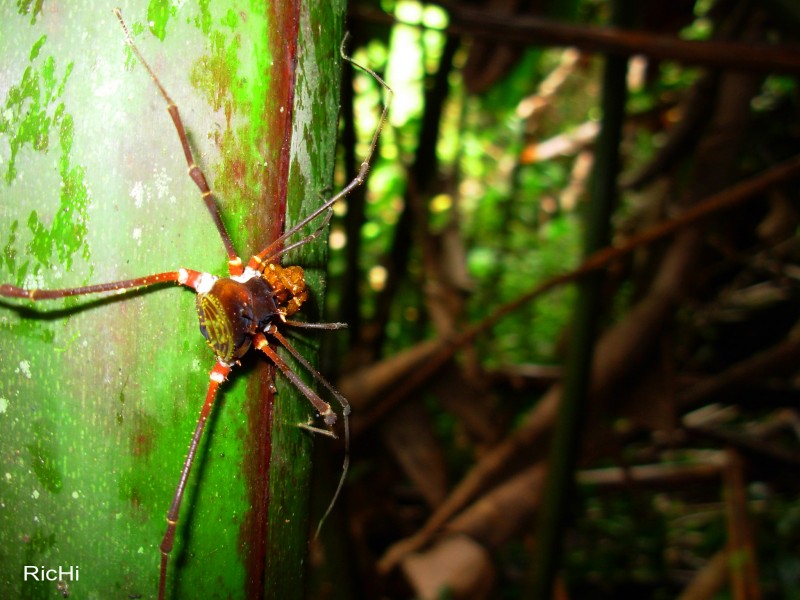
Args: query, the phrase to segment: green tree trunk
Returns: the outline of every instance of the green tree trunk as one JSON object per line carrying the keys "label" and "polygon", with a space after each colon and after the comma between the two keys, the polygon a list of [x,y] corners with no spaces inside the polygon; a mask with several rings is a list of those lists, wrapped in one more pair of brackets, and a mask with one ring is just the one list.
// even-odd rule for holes
{"label": "green tree trunk", "polygon": [[[24,565],[79,570],[79,580],[63,577],[74,598],[155,598],[165,517],[204,395],[214,357],[198,332],[193,293],[174,285],[142,292],[30,303],[3,300],[0,304],[0,591],[7,598],[54,598],[57,581],[23,581]],[[0,102],[0,281],[28,287],[59,288],[119,280],[184,267],[226,275],[226,259],[222,243],[191,179],[166,107],[145,70],[133,58],[109,4],[87,1],[65,5],[9,3],[0,4]],[[217,197],[227,229],[244,260],[276,237],[284,226],[317,207],[332,178],[338,102],[343,2],[275,2],[272,6],[215,0],[198,3],[127,2],[123,12],[135,41],[180,109],[196,157]],[[170,566],[169,594],[176,598],[301,598],[308,530],[308,484],[311,438],[295,426],[313,414],[306,401],[278,377],[278,393],[272,398],[272,372],[264,359],[250,354],[225,385],[210,418],[186,493]],[[311,321],[321,301],[325,243],[314,243],[290,254],[289,260],[306,267],[312,288]]]}

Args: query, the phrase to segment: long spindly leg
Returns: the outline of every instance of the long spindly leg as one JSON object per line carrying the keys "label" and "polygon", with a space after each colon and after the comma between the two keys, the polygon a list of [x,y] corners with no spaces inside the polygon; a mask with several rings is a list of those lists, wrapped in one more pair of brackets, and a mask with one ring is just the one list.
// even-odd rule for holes
{"label": "long spindly leg", "polygon": [[213,283],[214,277],[206,273],[187,269],[181,269],[177,271],[164,272],[137,278],[72,288],[52,289],[27,289],[8,284],[0,284],[0,296],[12,298],[21,298],[33,301],[63,298],[67,297],[125,290],[150,286],[170,282],[189,287],[197,291],[203,291]]}
{"label": "long spindly leg", "polygon": [[209,377],[210,381],[205,401],[201,410],[198,420],[181,473],[179,481],[166,518],[167,524],[166,530],[160,546],[161,556],[159,590],[159,600],[164,600],[166,587],[168,560],[173,547],[177,523],[181,504],[190,472],[204,428],[214,403],[219,386],[225,381],[231,370],[230,366],[224,363],[217,362],[210,372]]}
{"label": "long spindly leg", "polygon": [[200,190],[203,201],[213,220],[224,245],[229,258],[228,262],[230,274],[234,276],[242,274],[242,262],[236,253],[231,240],[223,224],[219,210],[203,173],[195,162],[177,106],[168,94],[156,75],[135,44],[123,19],[120,9],[114,8],[114,13],[118,19],[124,32],[127,43],[137,58],[144,67],[154,82],[167,104],[167,109],[171,117],[181,143],[187,164],[189,175]]}
{"label": "long spindly leg", "polygon": [[[289,342],[280,332],[274,324],[270,324],[266,330],[267,335],[275,339],[307,370],[335,397],[342,407],[344,416],[350,415],[350,404],[346,399],[333,385],[329,383],[325,377],[314,368]],[[339,328],[340,323],[326,323],[322,324],[311,324],[314,325],[322,325],[324,329],[332,328]],[[302,322],[301,326],[307,325]]]}
{"label": "long spindly leg", "polygon": [[[259,253],[253,256],[248,263],[249,268],[262,272],[267,264],[276,262],[278,258],[290,250],[306,243],[318,237],[330,219],[333,206],[356,188],[362,185],[366,179],[370,166],[371,160],[377,146],[378,139],[387,119],[393,96],[393,91],[383,79],[371,69],[355,62],[344,50],[347,39],[346,36],[339,51],[343,59],[372,76],[382,87],[386,94],[386,100],[377,126],[373,134],[368,151],[361,164],[358,173],[342,190],[327,200],[318,208],[287,231]],[[287,240],[299,232],[312,221],[327,212],[322,224],[312,233],[288,245],[284,245]]]}
{"label": "long spindly leg", "polygon": [[297,374],[293,372],[289,366],[269,345],[264,335],[259,333],[253,336],[253,346],[264,353],[278,368],[289,381],[302,392],[318,412],[328,427],[336,423],[336,415],[328,403],[324,402]]}
{"label": "long spindly leg", "polygon": [[[337,487],[327,508],[319,522],[314,537],[318,537],[323,524],[330,513],[341,491],[349,468],[349,452],[350,440],[349,417],[351,410],[350,405],[346,398],[294,348],[279,331],[275,325],[270,325],[267,329],[267,334],[276,340],[308,371],[335,397],[342,407],[344,427],[344,457],[341,475]],[[321,324],[327,328],[339,328],[340,323]]]}
{"label": "long spindly leg", "polygon": [[348,329],[348,323],[337,322],[321,323],[297,321],[286,319],[282,322],[287,326],[305,329],[331,330]]}

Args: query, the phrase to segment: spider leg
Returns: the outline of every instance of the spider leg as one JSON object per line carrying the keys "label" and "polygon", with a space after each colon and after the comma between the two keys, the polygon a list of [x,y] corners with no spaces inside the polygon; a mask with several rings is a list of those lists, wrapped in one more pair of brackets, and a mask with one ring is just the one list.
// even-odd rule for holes
{"label": "spider leg", "polygon": [[[341,475],[336,489],[330,502],[317,527],[314,539],[318,537],[323,524],[330,513],[342,489],[349,467],[349,452],[350,440],[349,417],[351,410],[350,405],[346,398],[328,382],[326,378],[313,367],[286,339],[273,324],[268,327],[266,332],[275,339],[334,396],[342,407],[344,426],[344,458]],[[326,325],[342,325],[340,324],[322,324]]]}
{"label": "spider leg", "polygon": [[[249,262],[248,266],[262,273],[268,264],[276,262],[278,257],[319,237],[332,218],[333,212],[333,206],[329,201],[326,206],[327,213],[315,231],[297,241],[283,247],[279,252],[269,255],[264,259],[260,258],[263,252],[258,255],[253,256]],[[284,234],[279,240],[284,240],[290,235],[297,232],[299,228],[295,227],[288,234]],[[276,241],[265,250],[265,252],[275,247]],[[314,218],[320,214],[319,211],[315,211]],[[302,224],[306,224],[310,219],[306,219]]]}
{"label": "spider leg", "polygon": [[309,387],[268,344],[267,340],[263,334],[257,333],[253,338],[253,346],[264,353],[279,369],[288,380],[301,391],[319,413],[327,425],[333,425],[336,421],[336,415],[331,408],[329,404],[323,401],[314,390]]}
{"label": "spider leg", "polygon": [[324,323],[307,322],[290,320],[287,319],[282,322],[287,326],[305,329],[315,329],[330,330],[347,329],[349,324],[340,322]]}
{"label": "spider leg", "polygon": [[202,407],[196,427],[191,440],[186,458],[184,462],[179,481],[166,518],[167,526],[160,547],[161,554],[159,592],[159,600],[164,600],[166,587],[168,559],[173,547],[180,508],[189,475],[204,428],[216,397],[219,386],[225,381],[231,370],[231,366],[221,362],[217,362],[210,372],[209,377],[210,381],[205,401]]}
{"label": "spider leg", "polygon": [[[265,265],[275,261],[285,253],[318,237],[330,219],[333,206],[352,191],[363,184],[366,179],[369,170],[372,157],[376,149],[379,136],[385,124],[391,104],[394,92],[388,85],[375,71],[356,62],[345,53],[345,45],[349,36],[345,36],[340,49],[340,53],[343,59],[368,74],[380,84],[385,91],[386,99],[378,124],[373,134],[368,151],[361,164],[358,173],[342,190],[327,200],[319,207],[291,228],[260,252],[252,257],[248,264],[249,268],[263,272]],[[327,212],[327,214],[321,226],[313,233],[283,248],[284,242],[300,231],[313,220]]]}
{"label": "spider leg", "polygon": [[323,435],[336,439],[337,437],[333,431],[324,428],[313,426],[313,420],[309,418],[309,421],[305,423],[298,423],[297,426],[308,431],[312,433]]}
{"label": "spider leg", "polygon": [[[342,407],[345,416],[349,415],[350,411],[350,407],[349,403],[344,396],[317,371],[290,343],[280,332],[273,323],[266,328],[266,333],[275,339],[306,369],[335,397]],[[337,326],[332,328],[339,328],[340,323],[333,323],[329,324],[315,324],[327,329],[329,325]]]}
{"label": "spider leg", "polygon": [[177,271],[164,272],[132,279],[118,281],[72,288],[52,289],[27,289],[8,284],[0,284],[0,296],[14,298],[24,298],[32,301],[64,298],[74,296],[125,290],[150,286],[169,282],[173,282],[199,291],[213,283],[214,277],[208,274],[188,269],[181,269]]}
{"label": "spider leg", "polygon": [[116,8],[112,10],[119,21],[128,44],[136,57],[146,70],[157,87],[161,95],[167,103],[167,109],[171,117],[181,143],[187,164],[189,175],[199,189],[203,200],[215,224],[224,245],[229,258],[228,265],[231,276],[242,275],[242,262],[236,253],[231,240],[222,221],[216,202],[201,169],[196,165],[177,106],[168,94],[156,75],[135,44],[123,19],[120,9]]}

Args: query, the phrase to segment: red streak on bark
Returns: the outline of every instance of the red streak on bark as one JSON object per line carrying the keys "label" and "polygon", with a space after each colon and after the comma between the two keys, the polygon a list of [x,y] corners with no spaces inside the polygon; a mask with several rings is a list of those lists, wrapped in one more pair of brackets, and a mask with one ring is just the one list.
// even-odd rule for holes
{"label": "red streak on bark", "polygon": [[[249,231],[257,232],[256,245],[251,251],[257,252],[279,236],[284,227],[290,159],[290,153],[300,8],[300,0],[286,2],[272,2],[267,8],[269,47],[272,57],[270,72],[263,75],[271,83],[268,104],[263,109],[271,139],[265,141],[267,167],[264,171],[262,210],[254,211],[253,222],[248,224]],[[269,470],[272,448],[272,421],[274,414],[273,369],[264,358],[257,358],[256,372],[248,378],[248,398],[252,398],[243,408],[247,415],[248,430],[244,448],[244,471],[251,509],[245,516],[240,527],[239,545],[246,571],[245,597],[255,599],[264,597],[267,557],[269,498]]]}

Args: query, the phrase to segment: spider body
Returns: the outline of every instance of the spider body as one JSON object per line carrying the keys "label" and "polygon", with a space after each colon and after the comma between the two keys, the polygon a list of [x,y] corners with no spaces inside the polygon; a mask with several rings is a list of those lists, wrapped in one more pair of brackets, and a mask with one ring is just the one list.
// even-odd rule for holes
{"label": "spider body", "polygon": [[254,335],[259,332],[264,333],[270,324],[296,312],[308,296],[302,268],[295,266],[285,267],[275,264],[269,264],[264,275],[248,268],[241,276],[218,278],[209,277],[210,288],[206,291],[199,291],[196,297],[196,305],[200,326],[200,330],[219,361],[229,364],[235,363],[249,350]]}

